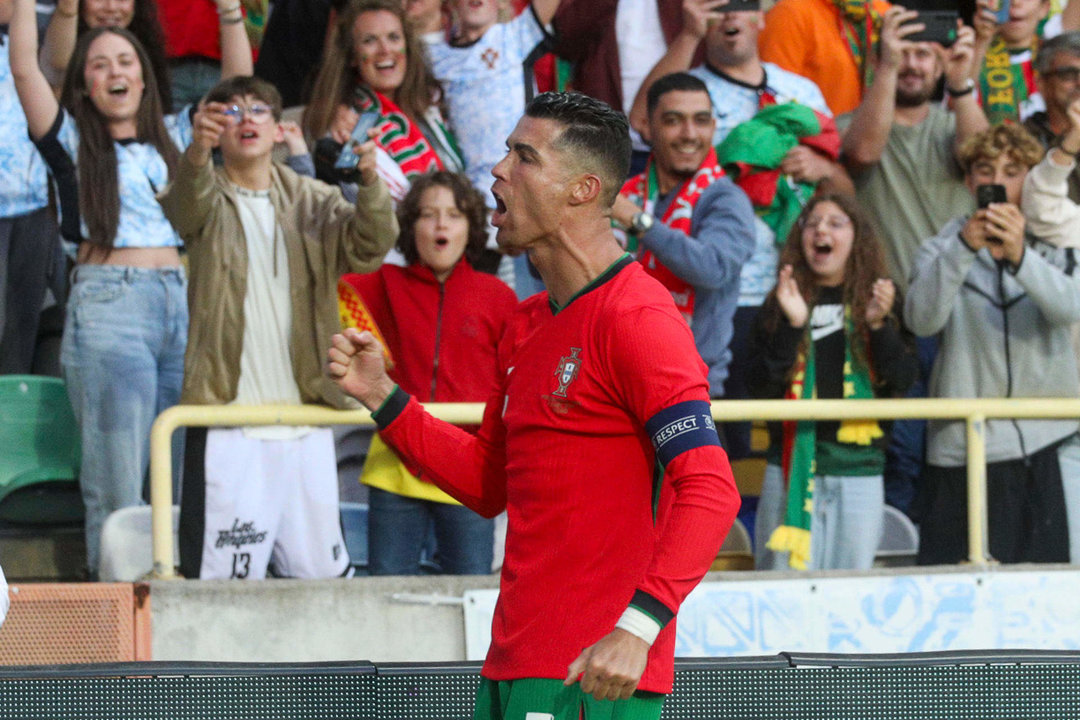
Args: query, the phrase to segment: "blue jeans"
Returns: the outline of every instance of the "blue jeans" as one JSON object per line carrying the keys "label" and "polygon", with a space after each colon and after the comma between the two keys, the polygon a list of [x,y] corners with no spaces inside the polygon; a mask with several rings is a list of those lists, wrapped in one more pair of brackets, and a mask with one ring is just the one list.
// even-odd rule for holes
{"label": "blue jeans", "polygon": [[[835,476],[818,474],[814,478],[813,510],[811,524],[811,555],[807,570],[836,569],[868,569],[872,567],[883,529],[884,493],[881,476]],[[764,547],[771,533],[783,523],[787,504],[787,494],[782,470],[778,465],[768,464],[765,472],[755,525],[755,568],[763,570],[788,569],[788,553],[776,552]]]}
{"label": "blue jeans", "polygon": [[494,522],[462,506],[417,499],[369,487],[368,553],[370,575],[416,575],[421,573],[419,561],[430,522],[434,522],[437,550],[436,558],[443,572],[449,574],[491,574],[494,537]]}
{"label": "blue jeans", "polygon": [[[182,268],[151,269],[108,265],[80,265],[75,269],[61,348],[61,361],[68,391],[81,432],[82,455],[79,481],[86,510],[85,530],[89,571],[96,574],[101,526],[109,513],[120,508],[142,504],[144,479],[148,469],[150,427],[158,414],[178,402],[182,383],[188,321],[185,277]],[[173,435],[174,479],[181,459],[182,433]]]}

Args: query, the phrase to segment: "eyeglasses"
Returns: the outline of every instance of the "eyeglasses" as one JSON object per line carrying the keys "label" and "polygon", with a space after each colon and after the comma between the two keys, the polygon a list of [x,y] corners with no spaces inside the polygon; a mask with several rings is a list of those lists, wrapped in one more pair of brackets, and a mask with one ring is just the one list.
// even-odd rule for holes
{"label": "eyeglasses", "polygon": [[1045,74],[1065,82],[1076,84],[1080,79],[1080,67],[1072,66],[1066,66],[1047,71]]}
{"label": "eyeglasses", "polygon": [[272,118],[273,112],[269,106],[257,103],[246,107],[239,105],[233,105],[226,108],[223,112],[228,117],[233,125],[239,125],[245,117],[249,119],[256,124],[263,124],[267,122]]}
{"label": "eyeglasses", "polygon": [[816,230],[823,224],[827,229],[836,231],[845,229],[851,225],[851,220],[845,216],[839,215],[832,215],[832,216],[813,218],[803,218],[801,222],[801,226],[803,230]]}

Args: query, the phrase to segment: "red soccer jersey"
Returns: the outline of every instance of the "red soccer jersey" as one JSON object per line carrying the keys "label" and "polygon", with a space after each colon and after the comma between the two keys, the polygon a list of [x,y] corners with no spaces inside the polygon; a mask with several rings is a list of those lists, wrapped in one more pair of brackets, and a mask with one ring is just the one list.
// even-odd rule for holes
{"label": "red soccer jersey", "polygon": [[465,504],[488,516],[507,508],[509,524],[500,591],[483,675],[495,681],[528,677],[563,679],[576,655],[611,631],[630,603],[666,624],[652,647],[639,689],[670,693],[673,677],[674,611],[707,570],[732,522],[739,504],[731,471],[708,414],[707,371],[695,348],[693,337],[665,289],[626,256],[561,310],[554,311],[544,293],[521,304],[498,350],[502,385],[487,405],[483,427],[476,438],[426,415],[417,403],[398,391],[377,414],[385,441],[422,464],[431,479]]}

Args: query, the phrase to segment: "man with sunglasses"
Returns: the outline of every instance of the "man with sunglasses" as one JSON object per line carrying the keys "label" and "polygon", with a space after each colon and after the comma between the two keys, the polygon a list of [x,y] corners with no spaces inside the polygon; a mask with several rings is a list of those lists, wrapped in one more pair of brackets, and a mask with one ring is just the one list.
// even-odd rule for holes
{"label": "man with sunglasses", "polygon": [[[170,185],[159,201],[188,249],[190,325],[181,402],[185,404],[317,404],[344,408],[344,395],[322,372],[320,340],[338,330],[336,282],[343,273],[374,271],[396,239],[398,228],[388,191],[376,174],[374,142],[356,147],[359,193],[355,206],[345,200],[337,189],[272,161],[273,145],[284,140],[280,96],[272,85],[252,77],[235,77],[214,87],[193,119],[193,141],[179,161]],[[180,527],[181,573],[187,577],[261,579],[270,567],[277,576],[308,578],[344,576],[351,568],[340,529],[336,464],[332,433],[323,427],[193,428],[187,435]],[[210,158],[214,148],[220,148],[224,166],[215,170]]]}
{"label": "man with sunglasses", "polygon": [[[1060,146],[1062,137],[1070,127],[1068,112],[1069,105],[1080,96],[1080,30],[1059,35],[1044,42],[1040,49],[1036,60],[1037,82],[1046,105],[1046,110],[1034,114],[1025,121],[1024,126],[1047,148]],[[1080,202],[1080,174],[1075,168],[1068,174],[1068,197],[1074,202]]]}

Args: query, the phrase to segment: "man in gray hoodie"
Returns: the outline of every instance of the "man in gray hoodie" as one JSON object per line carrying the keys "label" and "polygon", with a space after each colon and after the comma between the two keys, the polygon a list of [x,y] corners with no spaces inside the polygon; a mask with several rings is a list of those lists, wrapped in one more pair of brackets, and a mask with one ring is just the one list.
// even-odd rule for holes
{"label": "man in gray hoodie", "polygon": [[[979,186],[998,185],[1004,188],[1005,201],[982,203],[975,213],[953,219],[921,247],[915,261],[903,312],[909,329],[922,337],[940,333],[940,347],[930,378],[931,397],[1075,397],[1080,395],[1076,358],[1071,348],[1070,326],[1080,319],[1080,278],[1073,249],[1059,249],[1028,234],[1019,208],[1024,178],[1042,156],[1042,147],[1027,131],[1016,125],[999,125],[974,136],[961,147],[959,155],[969,189],[980,198]],[[990,555],[1002,562],[1068,562],[1070,558],[1063,483],[1077,473],[1078,423],[1074,420],[1001,420],[987,421],[987,479]],[[926,503],[921,525],[919,563],[934,564],[958,562],[966,558],[967,532],[965,425],[960,421],[940,421],[929,423],[925,483]]]}

